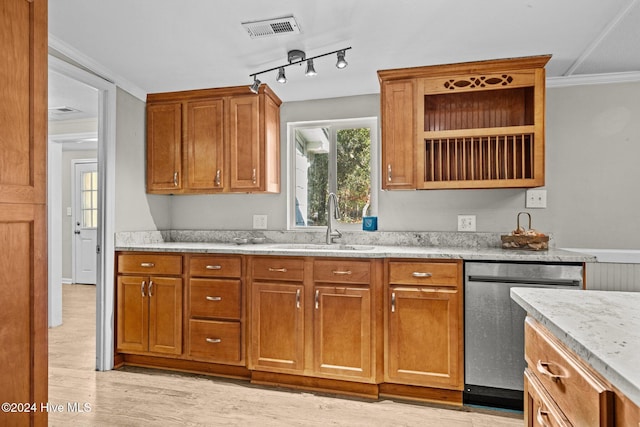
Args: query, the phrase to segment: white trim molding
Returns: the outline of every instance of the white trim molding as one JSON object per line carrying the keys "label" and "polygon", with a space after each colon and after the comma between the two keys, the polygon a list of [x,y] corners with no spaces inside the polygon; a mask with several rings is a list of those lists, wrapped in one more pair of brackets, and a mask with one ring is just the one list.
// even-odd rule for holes
{"label": "white trim molding", "polygon": [[640,72],[622,72],[618,73],[590,74],[555,77],[548,77],[546,80],[546,88],[552,88],[586,85],[622,83],[635,82],[640,82]]}
{"label": "white trim molding", "polygon": [[75,62],[82,68],[108,82],[114,84],[142,101],[146,102],[146,98],[147,92],[134,83],[115,73],[92,58],[49,33],[49,38],[48,43],[49,49],[54,51],[66,57]]}

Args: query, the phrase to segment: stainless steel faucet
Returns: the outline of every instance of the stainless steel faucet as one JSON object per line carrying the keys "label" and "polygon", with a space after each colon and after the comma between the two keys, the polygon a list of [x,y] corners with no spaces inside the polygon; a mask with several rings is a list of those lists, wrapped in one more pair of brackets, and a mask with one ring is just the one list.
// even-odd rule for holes
{"label": "stainless steel faucet", "polygon": [[338,201],[337,197],[335,193],[329,193],[327,207],[327,221],[326,243],[329,244],[335,243],[333,239],[341,238],[342,234],[336,229],[334,229],[333,221],[339,219],[340,214],[339,212]]}

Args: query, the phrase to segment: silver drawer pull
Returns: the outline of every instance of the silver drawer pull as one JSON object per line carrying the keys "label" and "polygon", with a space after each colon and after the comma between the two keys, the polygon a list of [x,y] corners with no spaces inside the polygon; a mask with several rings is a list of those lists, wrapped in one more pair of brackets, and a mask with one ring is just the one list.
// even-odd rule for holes
{"label": "silver drawer pull", "polygon": [[432,273],[428,272],[413,272],[412,275],[413,277],[420,278],[425,278],[432,277]]}
{"label": "silver drawer pull", "polygon": [[140,264],[141,267],[146,268],[151,268],[155,266],[155,264],[151,262],[144,262]]}
{"label": "silver drawer pull", "polygon": [[209,337],[205,338],[206,342],[211,343],[220,343],[222,340],[219,338],[207,338]]}
{"label": "silver drawer pull", "polygon": [[335,275],[351,275],[352,273],[352,271],[348,270],[350,271],[333,271],[332,273]]}
{"label": "silver drawer pull", "polygon": [[[549,365],[555,364],[551,362],[543,362],[540,360],[538,360],[536,366],[538,372],[542,375],[548,378],[552,381],[557,383],[560,379],[568,377],[566,375],[560,375],[552,373],[549,369]],[[563,370],[561,366],[557,365],[560,370]]]}
{"label": "silver drawer pull", "polygon": [[296,291],[296,308],[299,309],[300,307],[301,291],[302,290],[298,289]]}
{"label": "silver drawer pull", "polygon": [[286,273],[288,270],[285,268],[277,268],[269,267],[268,271],[271,272],[279,272]]}
{"label": "silver drawer pull", "polygon": [[211,301],[221,301],[222,299],[222,297],[216,296],[205,296],[206,300]]}
{"label": "silver drawer pull", "polygon": [[205,269],[210,270],[221,270],[222,268],[222,266],[220,265],[206,265]]}
{"label": "silver drawer pull", "polygon": [[153,297],[153,286],[154,284],[152,280],[149,281],[148,291],[148,295],[149,297]]}
{"label": "silver drawer pull", "polygon": [[316,289],[315,294],[315,308],[316,310],[319,309],[319,290]]}
{"label": "silver drawer pull", "polygon": [[140,291],[141,291],[141,295],[143,298],[146,297],[145,290],[146,281],[142,281]]}
{"label": "silver drawer pull", "polygon": [[541,407],[538,407],[536,417],[537,420],[539,425],[543,427],[550,427],[550,424],[546,422],[546,418],[550,417],[548,411],[543,411]]}
{"label": "silver drawer pull", "polygon": [[395,312],[396,300],[396,295],[394,291],[391,296],[391,311],[392,313]]}

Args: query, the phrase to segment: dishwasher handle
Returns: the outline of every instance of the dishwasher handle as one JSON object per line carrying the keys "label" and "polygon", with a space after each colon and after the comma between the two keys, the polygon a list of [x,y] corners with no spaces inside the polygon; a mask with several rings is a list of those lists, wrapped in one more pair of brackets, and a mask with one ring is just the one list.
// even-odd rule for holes
{"label": "dishwasher handle", "polygon": [[500,276],[492,276],[472,275],[467,278],[467,282],[497,283],[513,284],[532,285],[549,285],[572,286],[581,286],[582,282],[581,280],[567,279],[537,278],[518,277]]}

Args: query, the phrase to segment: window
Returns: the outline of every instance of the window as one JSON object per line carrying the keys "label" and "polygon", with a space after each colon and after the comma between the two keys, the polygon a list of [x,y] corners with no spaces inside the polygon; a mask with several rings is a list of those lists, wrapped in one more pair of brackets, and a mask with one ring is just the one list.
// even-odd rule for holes
{"label": "window", "polygon": [[290,228],[304,228],[327,225],[327,202],[329,192],[337,194],[340,214],[339,220],[343,228],[361,228],[363,212],[370,212],[372,204],[371,194],[372,182],[372,157],[372,148],[377,140],[377,118],[297,123],[289,123],[289,137],[291,154],[290,193]]}
{"label": "window", "polygon": [[97,206],[98,200],[97,172],[93,171],[88,172],[82,172],[81,191],[81,212],[82,228],[97,228],[98,212]]}

